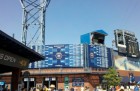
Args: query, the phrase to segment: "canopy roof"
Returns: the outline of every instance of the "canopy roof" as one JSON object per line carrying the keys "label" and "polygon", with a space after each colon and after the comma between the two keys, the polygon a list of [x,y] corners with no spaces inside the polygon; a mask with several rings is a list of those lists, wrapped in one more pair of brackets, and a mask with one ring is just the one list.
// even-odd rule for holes
{"label": "canopy roof", "polygon": [[[23,44],[12,37],[8,35],[2,31],[0,29],[0,49],[4,50],[11,53],[25,58],[30,60],[30,62],[34,62],[39,60],[43,60],[45,57],[42,55],[36,52]],[[9,71],[13,70],[10,68],[13,68],[8,66],[8,68],[6,67],[6,63],[5,65],[0,65],[0,72],[1,72],[5,71],[4,72]]]}

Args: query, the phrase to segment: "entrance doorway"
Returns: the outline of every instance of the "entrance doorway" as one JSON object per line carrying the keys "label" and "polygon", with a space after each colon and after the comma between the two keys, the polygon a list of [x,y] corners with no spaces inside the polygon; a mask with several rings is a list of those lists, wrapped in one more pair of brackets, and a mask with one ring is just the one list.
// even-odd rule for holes
{"label": "entrance doorway", "polygon": [[35,87],[36,85],[36,83],[35,78],[24,78],[24,88],[31,87]]}
{"label": "entrance doorway", "polygon": [[46,77],[48,78],[44,78],[43,85],[44,86],[46,86],[48,88],[52,85],[56,86],[55,87],[56,90],[57,88],[57,79],[54,77]]}

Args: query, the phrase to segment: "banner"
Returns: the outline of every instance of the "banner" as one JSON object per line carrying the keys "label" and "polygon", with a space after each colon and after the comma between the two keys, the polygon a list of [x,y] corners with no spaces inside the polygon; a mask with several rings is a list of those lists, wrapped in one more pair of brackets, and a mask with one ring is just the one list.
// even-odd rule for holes
{"label": "banner", "polygon": [[46,45],[45,48],[45,52],[44,50],[45,56],[45,60],[43,60],[39,62],[39,61],[31,64],[30,63],[29,68],[53,68],[51,67],[55,68],[68,67],[83,67],[83,45],[81,44],[76,44],[78,45],[72,44],[59,44],[57,45]]}
{"label": "banner", "polygon": [[[1,48],[0,50],[0,64],[8,66],[20,68],[24,69],[28,67],[29,61],[28,59],[22,57],[11,53],[3,50]],[[15,51],[16,51],[16,50],[15,49]]]}
{"label": "banner", "polygon": [[75,87],[75,86],[84,87],[84,79],[82,78],[73,78],[72,81],[72,86]]}
{"label": "banner", "polygon": [[140,59],[139,58],[129,57],[121,55],[114,51],[114,59],[115,63],[114,61],[115,65],[115,66],[117,70],[121,70],[134,71],[140,71]]}
{"label": "banner", "polygon": [[64,87],[65,91],[68,91],[69,87],[69,77],[65,77],[64,80]]}
{"label": "banner", "polygon": [[88,54],[89,62],[89,66],[95,68],[101,68],[99,67],[103,68],[107,68],[112,66],[112,56],[111,49],[104,46],[96,45],[88,45]]}

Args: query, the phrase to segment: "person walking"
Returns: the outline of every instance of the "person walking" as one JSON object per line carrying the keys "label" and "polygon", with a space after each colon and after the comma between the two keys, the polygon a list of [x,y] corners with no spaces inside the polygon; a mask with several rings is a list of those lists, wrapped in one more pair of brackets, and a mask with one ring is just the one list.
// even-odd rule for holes
{"label": "person walking", "polygon": [[84,87],[82,86],[80,91],[84,91]]}
{"label": "person walking", "polygon": [[134,88],[134,91],[139,91],[139,88],[137,84],[136,85]]}

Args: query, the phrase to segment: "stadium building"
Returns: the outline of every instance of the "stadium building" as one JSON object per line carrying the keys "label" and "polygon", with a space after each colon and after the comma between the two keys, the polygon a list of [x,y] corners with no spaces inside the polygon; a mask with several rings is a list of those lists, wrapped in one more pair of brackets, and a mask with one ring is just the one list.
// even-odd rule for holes
{"label": "stadium building", "polygon": [[[26,88],[31,87],[41,87],[45,85],[49,87],[53,85],[56,89],[65,89],[67,88],[72,89],[72,88],[76,89],[80,91],[81,87],[89,87],[91,91],[97,86],[101,84],[103,80],[102,76],[106,73],[108,68],[111,67],[115,67],[116,69],[119,73],[119,75],[123,77],[122,82],[123,83],[127,85],[129,83],[138,82],[140,79],[137,75],[140,75],[139,71],[140,63],[139,57],[138,44],[137,40],[134,34],[135,33],[130,34],[123,30],[115,30],[115,38],[116,46],[119,50],[114,50],[111,48],[106,47],[105,42],[105,36],[109,35],[105,31],[101,30],[97,30],[90,33],[85,34],[81,35],[81,44],[63,44],[45,45],[44,53],[45,55],[45,60],[38,61],[30,63],[29,66],[28,70],[25,70],[21,72],[22,79],[19,83],[19,86],[22,86]],[[10,73],[6,73],[1,75],[1,79],[4,80],[10,87],[10,80],[9,80],[11,77]],[[120,42],[120,34],[122,37],[122,41],[124,42]],[[36,50],[36,46],[32,46],[33,49]],[[133,48],[132,49],[133,45],[137,46]],[[29,73],[28,75],[24,74],[28,72]],[[125,51],[128,50],[131,49],[131,51]]]}

